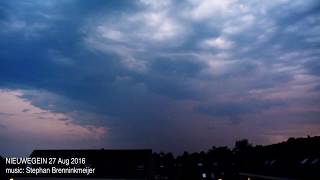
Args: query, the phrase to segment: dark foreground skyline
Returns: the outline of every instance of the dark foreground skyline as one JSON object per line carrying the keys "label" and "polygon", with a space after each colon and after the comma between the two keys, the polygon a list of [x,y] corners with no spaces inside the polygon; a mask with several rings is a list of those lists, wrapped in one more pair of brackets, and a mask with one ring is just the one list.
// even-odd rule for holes
{"label": "dark foreground skyline", "polygon": [[0,155],[26,155],[34,149],[125,148],[150,148],[156,151],[169,151],[177,153],[207,149],[213,145],[232,145],[236,140],[247,138],[254,144],[270,144],[286,140],[289,137],[313,136],[320,135],[320,49],[320,5],[318,0],[275,0],[259,2],[253,1],[227,0],[223,1],[213,0],[196,0],[173,1],[169,0],[111,1],[94,0],[90,1],[64,0],[2,0],[0,7]]}
{"label": "dark foreground skyline", "polygon": [[[231,149],[227,147],[218,147],[214,146],[206,151],[196,152],[188,152],[175,156],[169,152],[153,153],[151,149],[130,150],[98,149],[84,150],[34,150],[29,158],[40,159],[30,167],[31,162],[22,164],[15,162],[16,157],[12,158],[10,163],[5,163],[6,161],[0,157],[0,175],[5,172],[3,167],[10,168],[15,168],[19,167],[25,170],[25,174],[14,173],[6,170],[7,180],[10,177],[16,177],[13,179],[30,179],[33,177],[43,178],[47,177],[79,178],[81,177],[91,179],[91,178],[122,179],[152,179],[157,180],[161,179],[176,180],[184,179],[201,180],[215,180],[219,179],[230,180],[246,180],[251,179],[258,180],[263,179],[296,180],[300,179],[317,180],[320,178],[320,158],[319,154],[320,146],[320,137],[309,137],[305,138],[290,138],[284,142],[263,146],[253,146],[246,139],[235,142],[235,146]],[[57,160],[48,165],[49,158],[56,158]],[[73,157],[77,157],[76,165],[70,161]],[[61,173],[54,173],[59,170]]]}

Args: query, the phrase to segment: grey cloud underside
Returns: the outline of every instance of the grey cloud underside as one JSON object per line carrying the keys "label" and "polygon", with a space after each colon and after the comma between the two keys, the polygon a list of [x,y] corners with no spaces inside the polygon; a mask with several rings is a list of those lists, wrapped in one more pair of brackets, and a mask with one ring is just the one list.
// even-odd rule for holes
{"label": "grey cloud underside", "polygon": [[[42,1],[1,1],[0,6],[0,86],[4,89],[26,89],[26,94],[22,96],[36,106],[53,111],[65,113],[75,111],[95,113],[102,117],[109,116],[108,120],[100,119],[95,122],[102,126],[107,124],[122,132],[118,139],[129,144],[141,139],[147,134],[151,134],[150,138],[140,144],[147,144],[158,138],[164,142],[180,126],[189,127],[189,123],[205,123],[199,117],[209,118],[212,122],[224,117],[241,121],[241,116],[275,108],[304,107],[320,108],[314,101],[319,100],[320,74],[320,26],[320,7],[318,1],[274,1],[258,3],[254,1],[227,1],[218,5],[208,1],[199,2],[189,1],[166,1],[162,3],[154,1],[54,1],[46,0]],[[206,6],[223,9],[215,13],[205,8]],[[175,123],[173,119],[185,119],[187,125]],[[40,96],[37,91],[50,92],[42,94],[43,100],[35,97]],[[311,118],[314,123],[314,117],[320,113],[316,110]],[[296,111],[302,116],[309,111]],[[83,123],[91,123],[86,120],[78,119]],[[193,105],[186,106],[187,102]]]}

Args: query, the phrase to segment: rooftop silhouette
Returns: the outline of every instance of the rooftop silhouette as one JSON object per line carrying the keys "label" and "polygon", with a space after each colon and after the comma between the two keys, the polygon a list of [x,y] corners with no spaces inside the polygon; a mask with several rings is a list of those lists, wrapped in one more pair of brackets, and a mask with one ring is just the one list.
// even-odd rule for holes
{"label": "rooftop silhouette", "polygon": [[[105,149],[93,150],[34,150],[30,157],[79,158],[86,158],[85,163],[76,165],[77,168],[93,167],[96,168],[96,172],[90,175],[68,174],[60,174],[40,175],[40,177],[64,177],[85,178],[129,179],[182,180],[186,179],[197,180],[214,180],[218,179],[229,180],[240,180],[249,178],[254,179],[285,179],[283,178],[316,180],[320,179],[320,137],[297,138],[290,138],[284,142],[265,146],[259,145],[254,146],[245,139],[237,141],[232,149],[228,147],[213,147],[207,151],[197,152],[191,153],[187,152],[175,157],[172,153],[168,152],[152,153],[151,149],[141,150],[109,150]],[[49,167],[53,165],[36,165],[32,167]],[[62,164],[54,166],[59,167],[67,167],[67,165]],[[5,161],[1,158],[3,165]]]}

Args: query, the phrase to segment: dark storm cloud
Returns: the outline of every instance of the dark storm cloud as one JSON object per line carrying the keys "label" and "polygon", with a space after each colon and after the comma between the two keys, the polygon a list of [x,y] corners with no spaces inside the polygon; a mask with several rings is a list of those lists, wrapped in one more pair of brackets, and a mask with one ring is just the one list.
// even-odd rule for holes
{"label": "dark storm cloud", "polygon": [[216,105],[212,105],[206,106],[203,105],[199,107],[198,108],[199,111],[206,113],[210,115],[220,117],[218,116],[226,117],[235,118],[239,115],[248,113],[257,112],[268,109],[269,108],[278,106],[284,104],[273,102],[269,102],[263,101],[265,102],[254,101],[250,101],[246,103],[220,103]]}
{"label": "dark storm cloud", "polygon": [[[170,0],[158,1],[149,0],[133,1],[78,1],[70,0],[56,1],[52,0],[36,1],[1,1],[0,6],[0,88],[9,90],[22,89],[23,93],[19,97],[42,109],[52,112],[69,114],[81,124],[92,124],[109,128],[112,144],[116,146],[153,146],[160,149],[180,138],[190,145],[212,132],[204,132],[201,128],[224,117],[235,118],[244,123],[242,116],[252,116],[250,120],[256,121],[254,114],[258,112],[265,113],[263,117],[278,116],[277,108],[283,108],[283,113],[291,114],[300,112],[302,118],[303,114],[318,109],[319,105],[311,102],[319,99],[319,48],[320,38],[318,2],[313,0],[303,1],[271,1],[259,3],[255,1],[196,1],[188,0],[179,2]],[[193,137],[187,135],[178,128],[194,132]],[[240,132],[234,130],[235,136],[243,136]],[[170,138],[171,134],[178,137]]]}

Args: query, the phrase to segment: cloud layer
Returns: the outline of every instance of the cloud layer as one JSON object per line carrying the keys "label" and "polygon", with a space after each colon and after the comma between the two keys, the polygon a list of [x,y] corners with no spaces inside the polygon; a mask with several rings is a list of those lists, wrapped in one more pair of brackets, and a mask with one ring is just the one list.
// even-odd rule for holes
{"label": "cloud layer", "polygon": [[[254,1],[228,0],[223,1],[209,0],[160,1],[152,0],[128,1],[78,1],[68,0],[54,1],[50,0],[38,1],[1,1],[0,6],[0,80],[1,96],[5,102],[9,99],[22,106],[0,106],[0,128],[7,127],[7,131],[1,131],[1,138],[12,141],[12,148],[21,147],[19,137],[14,132],[22,128],[15,123],[22,121],[31,121],[35,125],[26,130],[27,137],[43,135],[39,142],[29,142],[31,147],[47,147],[44,142],[46,137],[57,137],[57,147],[73,148],[87,145],[72,138],[74,136],[81,139],[92,138],[98,141],[92,147],[101,146],[108,148],[150,148],[180,152],[186,150],[202,150],[214,145],[232,145],[235,140],[247,137],[255,143],[261,144],[278,142],[292,136],[319,135],[320,99],[320,49],[319,2],[315,0],[280,1],[276,0],[261,2]],[[22,118],[22,114],[29,113],[29,109],[50,114],[41,124],[37,117]],[[61,135],[71,138],[72,144],[58,143]],[[68,119],[69,125],[57,119]],[[56,124],[50,130],[46,128],[52,123]]]}

